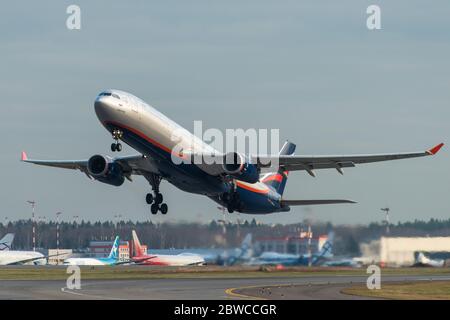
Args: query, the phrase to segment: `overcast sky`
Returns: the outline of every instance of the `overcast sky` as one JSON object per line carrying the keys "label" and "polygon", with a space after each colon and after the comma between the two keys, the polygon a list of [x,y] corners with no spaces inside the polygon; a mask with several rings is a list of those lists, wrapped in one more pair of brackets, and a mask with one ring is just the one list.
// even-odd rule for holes
{"label": "overcast sky", "polygon": [[[82,30],[70,32],[66,27],[66,8],[73,1],[3,2],[0,14],[0,90],[1,144],[0,161],[2,180],[0,219],[28,218],[31,212],[25,200],[37,200],[37,215],[54,219],[55,212],[62,210],[66,221],[76,215],[86,219],[109,219],[118,214],[131,219],[208,221],[221,215],[213,202],[204,197],[185,193],[166,183],[160,186],[170,209],[168,215],[153,217],[143,197],[151,189],[145,179],[140,177],[117,188],[87,179],[81,172],[41,167],[20,163],[20,152],[25,149],[30,157],[49,159],[83,159],[97,153],[110,154],[111,137],[96,118],[93,107],[95,96],[104,88],[118,88],[135,94],[189,130],[193,129],[193,120],[204,120],[203,128],[279,128],[281,139],[289,139],[297,144],[297,154],[340,154],[415,151],[422,150],[441,142],[450,142],[450,2],[434,0],[432,7],[425,1],[375,1],[381,8],[382,30],[370,31],[366,28],[366,7],[374,1],[135,1],[133,5],[120,1],[76,1],[81,8]],[[304,172],[292,172],[284,198],[291,199],[349,198],[359,202],[354,205],[319,206],[307,208],[295,207],[290,212],[256,217],[259,221],[290,223],[309,218],[337,223],[363,223],[382,220],[380,207],[390,206],[392,221],[449,217],[450,209],[449,197],[450,183],[449,148],[444,148],[439,156],[367,165],[347,169],[343,177],[334,170],[321,170],[314,179]],[[122,154],[134,154],[134,150],[125,146]]]}

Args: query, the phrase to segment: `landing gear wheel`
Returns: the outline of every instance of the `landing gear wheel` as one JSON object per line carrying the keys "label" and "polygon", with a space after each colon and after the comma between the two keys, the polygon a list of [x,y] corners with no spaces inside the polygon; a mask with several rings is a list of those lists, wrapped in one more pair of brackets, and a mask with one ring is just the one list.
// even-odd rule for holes
{"label": "landing gear wheel", "polygon": [[149,205],[153,203],[154,199],[153,195],[150,193],[149,192],[146,196],[146,203],[149,204]]}
{"label": "landing gear wheel", "polygon": [[230,214],[234,212],[234,209],[232,205],[230,203],[227,207],[228,213],[230,213]]}
{"label": "landing gear wheel", "polygon": [[116,152],[115,151],[119,152],[122,150],[122,146],[119,142],[119,138],[120,140],[123,136],[123,132],[122,131],[118,129],[114,129],[112,132],[112,136],[115,141],[115,143],[111,144],[111,148],[112,152]]}
{"label": "landing gear wheel", "polygon": [[163,201],[163,197],[161,193],[156,193],[155,198],[155,203],[157,204],[161,204]]}
{"label": "landing gear wheel", "polygon": [[152,204],[151,207],[151,213],[153,214],[157,214],[157,213],[159,209],[158,205],[156,204]]}
{"label": "landing gear wheel", "polygon": [[162,203],[160,206],[160,208],[159,208],[162,214],[165,214],[163,215],[167,214],[168,210],[168,207],[166,203]]}

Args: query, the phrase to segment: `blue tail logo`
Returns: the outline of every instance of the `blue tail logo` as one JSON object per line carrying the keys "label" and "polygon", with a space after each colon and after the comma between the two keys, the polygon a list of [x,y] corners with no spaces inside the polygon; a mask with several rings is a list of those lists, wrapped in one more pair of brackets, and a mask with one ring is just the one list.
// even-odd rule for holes
{"label": "blue tail logo", "polygon": [[112,259],[117,260],[119,256],[118,252],[119,246],[119,236],[116,236],[115,240],[112,247],[111,251],[108,257],[110,259]]}

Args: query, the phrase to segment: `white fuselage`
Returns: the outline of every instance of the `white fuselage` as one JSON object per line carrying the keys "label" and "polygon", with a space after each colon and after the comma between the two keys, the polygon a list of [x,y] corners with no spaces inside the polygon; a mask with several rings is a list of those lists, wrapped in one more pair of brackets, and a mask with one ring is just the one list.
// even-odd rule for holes
{"label": "white fuselage", "polygon": [[175,255],[150,255],[148,260],[143,261],[141,264],[150,265],[173,266],[184,266],[201,265],[205,265],[205,259],[199,255],[186,253]]}
{"label": "white fuselage", "polygon": [[[95,111],[100,122],[109,130],[113,127],[124,128],[151,143],[159,152],[170,154],[175,161],[182,161],[187,159],[189,154],[215,155],[209,161],[222,159],[224,150],[217,150],[145,102],[132,94],[117,90],[109,90],[121,99],[110,96],[98,96],[95,102]],[[212,179],[213,183],[209,184],[204,181],[198,181],[197,179],[189,180],[184,177],[177,179],[175,174],[169,174],[167,180],[184,191],[213,196],[220,194],[225,191],[218,179]],[[197,167],[209,175],[216,176],[222,172],[221,166],[214,166],[201,163],[196,163]],[[158,163],[153,163],[152,154],[148,154],[146,150],[141,148],[137,145],[130,145],[137,150],[148,156],[149,171],[159,173]],[[268,192],[269,190],[266,184],[259,182],[251,184],[239,180],[238,184],[253,188],[261,192]]]}
{"label": "white fuselage", "polygon": [[[0,251],[0,265],[18,264],[35,265],[43,265],[48,264],[44,255],[38,252],[32,251],[14,251],[8,250],[10,251]],[[35,260],[24,262],[20,262],[23,261],[30,260],[28,259],[36,259]],[[37,259],[34,258],[43,258],[41,259]]]}
{"label": "white fuselage", "polygon": [[102,261],[98,259],[92,258],[70,258],[65,260],[64,261],[63,265],[68,265],[87,266],[101,266],[108,265]]}

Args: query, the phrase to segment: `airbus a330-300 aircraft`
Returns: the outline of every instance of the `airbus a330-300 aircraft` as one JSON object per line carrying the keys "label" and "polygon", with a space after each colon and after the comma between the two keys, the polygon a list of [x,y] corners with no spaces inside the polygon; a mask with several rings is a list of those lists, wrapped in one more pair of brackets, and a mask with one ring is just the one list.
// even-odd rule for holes
{"label": "airbus a330-300 aircraft", "polygon": [[[146,202],[151,205],[151,211],[153,215],[159,211],[163,214],[167,213],[168,209],[159,190],[160,182],[164,179],[184,191],[207,196],[228,209],[230,213],[234,211],[255,214],[265,214],[289,210],[292,205],[307,205],[345,203],[355,203],[350,200],[287,200],[282,197],[289,171],[304,170],[312,176],[316,176],[314,170],[332,168],[343,174],[343,168],[352,167],[358,164],[434,155],[441,149],[442,143],[426,151],[405,153],[325,156],[310,156],[294,155],[295,144],[286,141],[278,155],[246,155],[235,152],[224,154],[225,162],[208,164],[204,162],[198,164],[190,162],[174,163],[173,157],[184,159],[200,152],[206,155],[221,153],[216,150],[140,99],[129,93],[117,90],[107,90],[100,93],[95,100],[94,107],[98,119],[111,134],[115,141],[111,146],[112,151],[122,151],[120,139],[139,152],[137,156],[111,157],[103,155],[94,155],[86,160],[42,160],[28,159],[26,153],[22,152],[22,161],[36,164],[69,169],[78,169],[91,178],[110,185],[119,186],[123,184],[125,179],[131,180],[132,175],[143,175],[151,185],[153,192],[146,195]],[[275,172],[264,173],[260,170],[272,163],[278,163]],[[174,132],[178,138],[174,141]]]}

